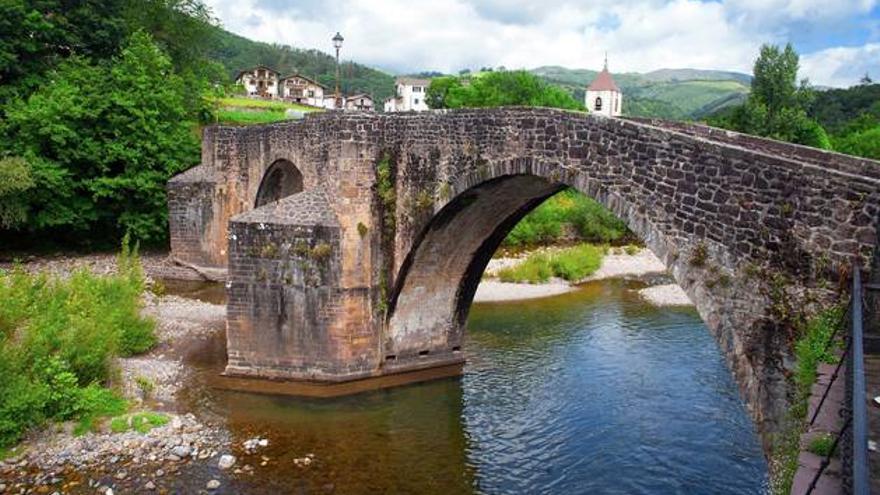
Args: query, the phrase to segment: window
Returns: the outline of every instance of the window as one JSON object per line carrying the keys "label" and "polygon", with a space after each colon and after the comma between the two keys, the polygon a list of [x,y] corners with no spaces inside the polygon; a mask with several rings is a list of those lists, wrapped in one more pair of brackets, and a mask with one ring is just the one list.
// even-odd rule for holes
{"label": "window", "polygon": [[414,105],[418,105],[419,103],[419,99],[417,98],[415,99],[414,100]]}
{"label": "window", "polygon": [[315,96],[315,91],[313,90],[309,90],[308,93],[308,95],[310,98]]}
{"label": "window", "polygon": [[422,87],[418,86],[413,86],[412,92],[422,92]]}
{"label": "window", "polygon": [[601,97],[597,97],[595,100],[594,106],[594,110],[597,111],[601,111],[602,109],[602,101]]}

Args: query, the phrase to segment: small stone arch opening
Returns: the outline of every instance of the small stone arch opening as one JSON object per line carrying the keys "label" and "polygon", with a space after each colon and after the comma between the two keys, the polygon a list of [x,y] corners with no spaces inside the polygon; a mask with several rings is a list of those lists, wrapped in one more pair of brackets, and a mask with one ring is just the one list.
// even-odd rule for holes
{"label": "small stone arch opening", "polygon": [[280,159],[271,164],[263,176],[257,193],[254,207],[257,208],[303,191],[303,175],[293,163],[284,159]]}

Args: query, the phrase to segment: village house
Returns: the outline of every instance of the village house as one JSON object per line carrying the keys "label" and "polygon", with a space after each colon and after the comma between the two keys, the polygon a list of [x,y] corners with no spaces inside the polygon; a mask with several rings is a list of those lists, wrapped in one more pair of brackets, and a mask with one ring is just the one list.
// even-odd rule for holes
{"label": "village house", "polygon": [[347,110],[355,110],[370,111],[374,110],[374,103],[372,97],[365,93],[351,95],[346,97],[344,107]]}
{"label": "village house", "polygon": [[608,70],[607,57],[606,57],[603,69],[588,87],[585,94],[585,106],[593,114],[609,117],[616,117],[621,115],[622,111],[622,93]]}
{"label": "village house", "polygon": [[318,107],[324,106],[325,94],[327,88],[313,79],[295,73],[285,77],[280,80],[281,94],[281,98],[300,104]]}
{"label": "village house", "polygon": [[430,80],[405,77],[398,77],[395,82],[395,96],[385,100],[384,105],[384,111],[389,112],[414,111],[423,111],[429,109],[425,99],[427,89],[430,84]]}
{"label": "village house", "polygon": [[265,66],[256,66],[256,67],[241,71],[236,78],[236,83],[244,87],[247,95],[268,98],[274,98],[278,97],[278,90],[279,76],[278,72]]}

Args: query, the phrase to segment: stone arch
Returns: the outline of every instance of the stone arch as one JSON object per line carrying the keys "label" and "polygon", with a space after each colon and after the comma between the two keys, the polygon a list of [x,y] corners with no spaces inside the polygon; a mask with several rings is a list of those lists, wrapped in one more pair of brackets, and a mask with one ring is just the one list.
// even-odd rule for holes
{"label": "stone arch", "polygon": [[557,163],[521,158],[494,164],[485,164],[482,171],[462,176],[451,185],[449,198],[436,206],[434,214],[415,238],[397,272],[390,295],[383,348],[387,367],[404,366],[413,359],[448,360],[460,351],[463,332],[472,301],[486,265],[511,229],[527,214],[550,197],[568,187],[572,187],[601,203],[624,221],[662,260],[667,250],[661,235],[620,197],[609,193],[598,183],[581,175],[567,172]]}
{"label": "stone arch", "polygon": [[254,202],[254,208],[258,208],[265,205],[279,200],[283,198],[297,193],[303,191],[303,175],[299,169],[291,162],[285,159],[278,159],[271,164],[266,170],[260,182]]}

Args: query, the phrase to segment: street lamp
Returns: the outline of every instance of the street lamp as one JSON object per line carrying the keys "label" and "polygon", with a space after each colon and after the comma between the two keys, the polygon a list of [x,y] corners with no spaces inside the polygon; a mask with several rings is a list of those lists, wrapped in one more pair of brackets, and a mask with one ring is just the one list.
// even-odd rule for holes
{"label": "street lamp", "polygon": [[339,67],[339,52],[341,47],[344,39],[338,31],[332,39],[333,45],[335,49],[336,55],[336,80],[335,103],[336,108],[341,107],[341,103],[339,85],[340,76]]}

